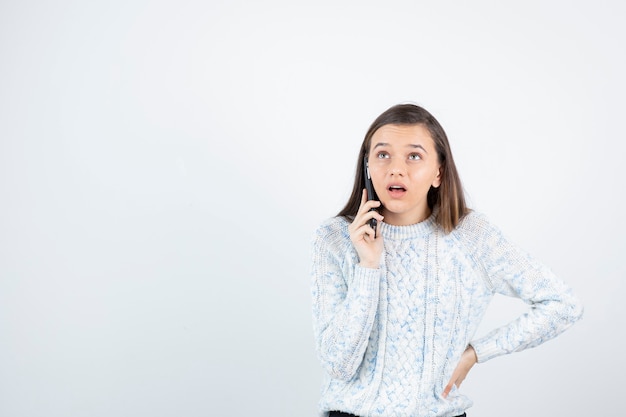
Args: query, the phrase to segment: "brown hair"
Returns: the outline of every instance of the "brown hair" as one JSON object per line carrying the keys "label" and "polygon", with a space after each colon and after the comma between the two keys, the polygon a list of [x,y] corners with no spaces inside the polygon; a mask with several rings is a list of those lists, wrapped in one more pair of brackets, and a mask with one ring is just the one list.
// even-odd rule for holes
{"label": "brown hair", "polygon": [[437,120],[424,108],[411,104],[400,104],[392,107],[381,114],[370,126],[362,143],[358,158],[355,179],[352,193],[345,207],[339,212],[338,216],[342,216],[352,221],[358,211],[365,182],[363,171],[363,158],[369,154],[372,137],[377,130],[383,126],[391,124],[398,125],[412,125],[419,124],[424,126],[430,134],[435,146],[441,170],[441,185],[436,188],[431,186],[427,196],[428,207],[432,210],[435,206],[439,206],[436,222],[448,233],[454,229],[469,209],[466,205],[462,184],[455,165],[446,133]]}

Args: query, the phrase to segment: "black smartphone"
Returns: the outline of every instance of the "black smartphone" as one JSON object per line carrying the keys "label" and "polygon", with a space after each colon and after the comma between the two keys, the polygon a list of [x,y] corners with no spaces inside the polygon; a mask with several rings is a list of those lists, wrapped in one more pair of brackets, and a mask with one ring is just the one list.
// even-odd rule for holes
{"label": "black smartphone", "polygon": [[[367,196],[368,200],[379,200],[375,192],[373,187],[369,170],[368,159],[366,155],[363,162],[364,172],[364,177],[365,187],[367,192]],[[368,224],[374,229],[375,233],[376,238],[376,233],[377,221],[376,219],[371,219]],[[377,211],[373,207],[370,211]]]}

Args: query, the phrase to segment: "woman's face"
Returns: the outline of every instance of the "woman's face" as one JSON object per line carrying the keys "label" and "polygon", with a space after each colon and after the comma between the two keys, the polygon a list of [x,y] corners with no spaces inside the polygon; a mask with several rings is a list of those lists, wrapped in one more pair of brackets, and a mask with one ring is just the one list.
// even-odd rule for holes
{"label": "woman's face", "polygon": [[426,219],[431,214],[427,202],[427,195],[431,186],[437,187],[441,184],[440,167],[434,142],[426,127],[420,124],[414,125],[385,125],[378,129],[372,136],[369,156],[369,168],[374,188],[382,205],[381,214],[385,217],[384,222],[394,225],[405,225],[414,224]]}

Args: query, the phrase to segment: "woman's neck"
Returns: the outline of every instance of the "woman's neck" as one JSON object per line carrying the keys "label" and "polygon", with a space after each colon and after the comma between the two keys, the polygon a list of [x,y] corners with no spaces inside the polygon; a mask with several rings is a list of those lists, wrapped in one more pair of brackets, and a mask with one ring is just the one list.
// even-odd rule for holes
{"label": "woman's neck", "polygon": [[424,209],[413,213],[394,213],[387,210],[383,208],[382,213],[381,213],[384,217],[384,222],[391,225],[398,226],[404,226],[416,224],[422,222],[430,217],[432,211],[428,206]]}

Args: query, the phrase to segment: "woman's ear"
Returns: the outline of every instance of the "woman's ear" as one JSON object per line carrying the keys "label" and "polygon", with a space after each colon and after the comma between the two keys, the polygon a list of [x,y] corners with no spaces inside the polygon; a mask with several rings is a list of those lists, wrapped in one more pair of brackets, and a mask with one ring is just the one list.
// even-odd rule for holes
{"label": "woman's ear", "polygon": [[437,174],[435,178],[432,183],[432,185],[434,188],[438,188],[441,184],[442,178],[442,168],[440,165],[437,169]]}

